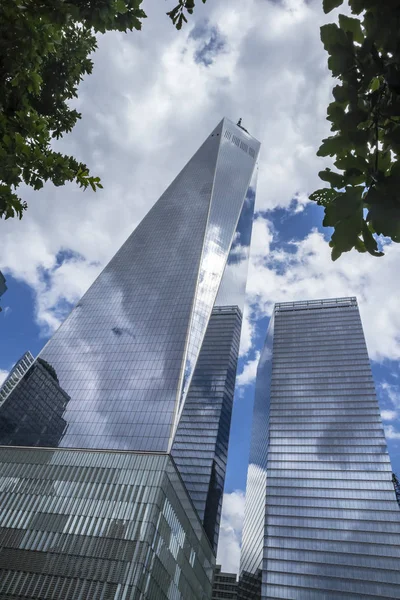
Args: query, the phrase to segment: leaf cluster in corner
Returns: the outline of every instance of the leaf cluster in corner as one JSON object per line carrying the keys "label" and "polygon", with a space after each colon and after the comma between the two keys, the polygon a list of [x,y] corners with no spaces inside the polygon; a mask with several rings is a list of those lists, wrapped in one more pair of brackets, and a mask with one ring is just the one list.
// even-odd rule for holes
{"label": "leaf cluster in corner", "polygon": [[[347,0],[355,18],[340,14],[337,22],[321,26],[321,40],[328,54],[328,67],[340,83],[333,88],[334,99],[328,107],[327,118],[331,123],[332,135],[324,140],[316,155],[322,157],[333,156],[336,171],[327,168],[319,173],[320,178],[331,186],[312,193],[310,198],[325,208],[324,225],[335,228],[330,242],[333,260],[337,259],[341,254],[354,248],[361,252],[368,252],[375,256],[382,256],[376,240],[376,235],[382,235],[400,243],[400,18],[400,0]],[[324,11],[328,12],[343,4],[343,0],[323,0]]]}
{"label": "leaf cluster in corner", "polygon": [[91,73],[93,65],[90,55],[97,47],[95,34],[113,30],[124,32],[141,28],[141,22],[146,16],[140,7],[142,0],[53,0],[1,0],[0,5],[0,218],[21,217],[28,206],[18,195],[17,188],[23,183],[39,191],[48,180],[58,187],[69,181],[74,181],[84,188],[90,187],[94,190],[102,187],[99,178],[90,175],[88,167],[77,159],[54,151],[52,147],[52,141],[71,131],[81,115],[70,107],[69,101],[77,96],[78,85],[86,75]]}

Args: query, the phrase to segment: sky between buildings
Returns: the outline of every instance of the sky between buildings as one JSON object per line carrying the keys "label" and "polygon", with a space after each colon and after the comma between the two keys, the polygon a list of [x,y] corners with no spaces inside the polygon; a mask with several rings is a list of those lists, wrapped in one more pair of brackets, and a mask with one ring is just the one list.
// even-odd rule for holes
{"label": "sky between buildings", "polygon": [[57,144],[57,148],[86,162],[101,179],[105,190],[84,192],[71,184],[59,189],[47,184],[40,192],[21,190],[30,207],[22,221],[10,220],[1,223],[0,267],[7,279],[8,292],[3,296],[0,317],[0,376],[4,377],[15,361],[29,348],[35,356],[88,286],[223,116],[236,120],[242,116],[244,126],[262,142],[248,289],[248,304],[242,338],[219,551],[219,558],[226,570],[236,570],[238,566],[256,365],[274,302],[357,295],[393,466],[400,473],[400,393],[399,389],[400,315],[399,245],[386,244],[384,259],[349,252],[332,264],[327,240],[331,233],[322,227],[322,209],[306,201],[309,193],[322,186],[317,174],[329,161],[314,156],[322,139],[330,133],[325,114],[334,82],[326,66],[327,58],[319,38],[319,26],[336,18],[337,14],[323,16],[321,0],[228,0],[208,0],[206,5],[197,4],[195,14],[181,32],[175,31],[164,13],[175,3],[171,0],[163,4],[148,1],[143,4],[148,16],[141,32],[100,35],[93,74],[82,83],[76,105],[83,117],[72,133]]}

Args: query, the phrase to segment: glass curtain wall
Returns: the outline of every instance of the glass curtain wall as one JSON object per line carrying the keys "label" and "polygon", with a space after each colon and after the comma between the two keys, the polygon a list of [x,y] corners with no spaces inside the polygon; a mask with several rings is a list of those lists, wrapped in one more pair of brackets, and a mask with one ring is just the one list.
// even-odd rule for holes
{"label": "glass curtain wall", "polygon": [[214,308],[208,327],[177,431],[172,449],[172,454],[207,534],[216,553],[217,548],[222,501],[226,467],[230,428],[242,318],[240,310],[236,306]]}
{"label": "glass curtain wall", "polygon": [[[179,600],[210,598],[211,575],[217,542],[233,394],[255,194],[254,174],[260,143],[229,120],[223,118],[84,295],[35,361],[24,370],[15,386],[2,395],[0,406],[0,452],[3,542],[0,547],[1,597],[30,600],[59,599],[127,600],[135,598]],[[182,472],[183,482],[170,454],[172,449]]]}
{"label": "glass curtain wall", "polygon": [[[258,447],[259,462],[253,453],[249,471],[247,496],[265,500],[264,522],[257,525],[248,510],[244,531],[243,568],[254,544],[255,566],[260,564],[260,540],[264,532],[261,595],[262,599],[285,598],[331,600],[341,597],[359,599],[400,598],[400,513],[393,488],[391,468],[356,298],[340,298],[316,301],[275,304],[271,356],[259,364],[256,405],[254,417],[252,451]],[[252,471],[262,469],[262,476],[253,477]],[[263,414],[261,429],[258,423],[260,408]],[[267,343],[271,345],[271,333]]]}
{"label": "glass curtain wall", "polygon": [[[226,118],[212,132],[98,277],[39,355],[53,369],[60,387],[69,398],[62,417],[67,424],[56,444],[50,423],[44,420],[27,445],[142,451],[170,451],[183,406],[232,245],[256,164],[260,143]],[[12,392],[0,407],[0,444],[25,445],[10,414],[22,419],[26,411],[20,394]],[[43,404],[52,405],[43,397]]]}

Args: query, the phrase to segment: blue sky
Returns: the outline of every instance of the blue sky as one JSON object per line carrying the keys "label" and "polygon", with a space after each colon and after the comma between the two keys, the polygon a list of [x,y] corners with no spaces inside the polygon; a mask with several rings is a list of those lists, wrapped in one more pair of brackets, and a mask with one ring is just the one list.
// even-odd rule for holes
{"label": "blue sky", "polygon": [[104,188],[95,194],[68,184],[58,189],[46,184],[41,191],[20,190],[29,207],[22,221],[10,220],[1,223],[0,267],[7,279],[8,290],[1,300],[0,327],[0,368],[3,375],[28,348],[35,355],[101,270],[221,118],[243,119],[243,125],[262,142],[248,284],[248,306],[243,325],[237,396],[235,402],[219,555],[225,570],[237,570],[244,499],[256,358],[262,344],[274,302],[349,295],[357,295],[385,424],[393,467],[400,474],[400,393],[398,388],[400,347],[399,276],[400,245],[386,244],[383,259],[348,252],[332,264],[320,208],[307,202],[307,195],[322,185],[317,174],[330,160],[315,157],[322,139],[330,134],[325,112],[335,83],[326,67],[327,58],[319,37],[319,25],[337,18],[338,11],[325,17],[319,0],[245,0],[210,0],[196,4],[195,14],[179,33],[174,30],[164,12],[172,6],[144,1],[148,17],[141,31],[126,35],[117,32],[100,36],[92,75],[82,82],[75,105],[83,117],[70,135],[56,143],[58,151],[72,154],[90,166],[92,173],[101,177]]}

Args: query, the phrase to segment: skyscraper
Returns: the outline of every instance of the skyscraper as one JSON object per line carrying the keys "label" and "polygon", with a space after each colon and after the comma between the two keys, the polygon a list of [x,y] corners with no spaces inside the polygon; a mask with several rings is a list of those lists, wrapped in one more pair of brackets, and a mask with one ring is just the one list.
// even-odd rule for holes
{"label": "skyscraper", "polygon": [[8,397],[12,390],[17,384],[27,371],[34,362],[34,358],[30,351],[27,351],[15,364],[0,388],[0,405]]}
{"label": "skyscraper", "polygon": [[228,447],[231,416],[244,301],[255,198],[256,173],[254,172],[236,229],[224,274],[218,293],[177,431],[172,449],[172,454],[209,539],[215,551],[217,547]]}
{"label": "skyscraper", "polygon": [[221,566],[217,564],[214,575],[213,589],[212,600],[237,600],[237,588],[238,590],[237,575],[234,573],[227,573],[221,571]]}
{"label": "skyscraper", "polygon": [[219,519],[246,272],[254,203],[254,171],[260,144],[244,130],[225,118],[212,132],[82,298],[0,408],[0,443],[13,448],[0,448],[0,484],[6,509],[0,516],[0,533],[3,541],[0,556],[0,596],[36,598],[135,598],[206,599],[211,595],[211,577]]}
{"label": "skyscraper", "polygon": [[[0,296],[2,296],[7,290],[6,281],[4,276],[0,270]],[[0,306],[0,308],[0,313],[2,310]]]}
{"label": "skyscraper", "polygon": [[326,300],[276,304],[257,372],[250,461],[248,472],[241,564],[241,598],[292,598],[298,600],[365,599],[400,598],[400,511],[396,501],[390,464],[356,298],[339,298]]}
{"label": "skyscraper", "polygon": [[214,309],[212,314],[174,441],[172,455],[178,468],[215,552],[217,548],[228,447],[230,427],[241,325],[241,312],[237,306],[222,306]]}

